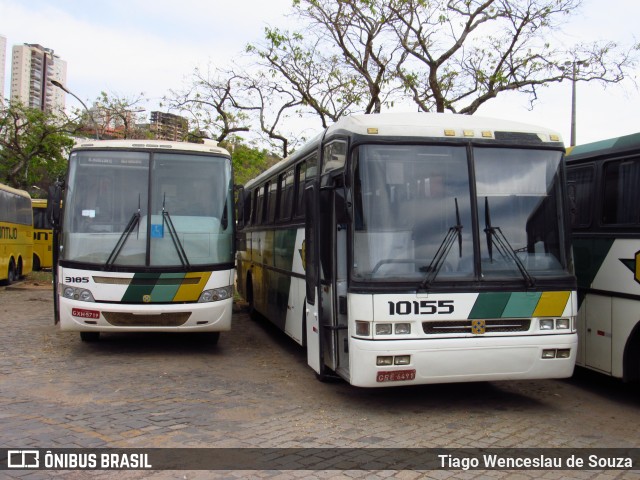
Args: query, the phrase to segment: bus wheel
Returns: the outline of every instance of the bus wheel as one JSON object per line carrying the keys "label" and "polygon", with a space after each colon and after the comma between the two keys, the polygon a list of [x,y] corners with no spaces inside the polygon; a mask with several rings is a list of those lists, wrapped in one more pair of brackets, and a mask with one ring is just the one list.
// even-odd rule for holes
{"label": "bus wheel", "polygon": [[15,262],[11,259],[8,269],[8,273],[6,283],[7,285],[11,285],[12,283],[16,281],[16,273]]}
{"label": "bus wheel", "polygon": [[100,332],[90,332],[82,331],[84,332],[80,332],[80,337],[83,342],[96,342],[98,341],[100,336]]}
{"label": "bus wheel", "polygon": [[220,332],[208,332],[204,334],[204,337],[209,345],[217,345],[219,341],[220,337]]}
{"label": "bus wheel", "polygon": [[24,277],[23,272],[23,267],[22,260],[23,259],[19,258],[17,271],[16,272],[16,276],[18,279],[22,279]]}
{"label": "bus wheel", "polygon": [[248,308],[249,317],[253,320],[257,320],[258,316],[255,307],[252,280],[250,276],[247,280],[246,293],[246,300],[248,304],[247,310]]}
{"label": "bus wheel", "polygon": [[32,270],[34,271],[38,271],[41,269],[39,257],[35,254],[33,256],[33,263]]}

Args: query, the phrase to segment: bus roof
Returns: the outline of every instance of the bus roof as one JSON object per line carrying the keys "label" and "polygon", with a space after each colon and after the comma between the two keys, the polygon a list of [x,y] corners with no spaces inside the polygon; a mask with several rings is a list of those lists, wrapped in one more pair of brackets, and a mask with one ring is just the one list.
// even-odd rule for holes
{"label": "bus roof", "polygon": [[73,150],[96,149],[144,149],[184,151],[207,153],[214,153],[228,156],[229,152],[227,150],[217,146],[217,142],[209,140],[202,144],[161,140],[142,140],[138,139],[114,140],[100,140],[82,139],[76,141]]}
{"label": "bus roof", "polygon": [[495,139],[497,132],[528,133],[538,135],[543,142],[562,142],[561,135],[553,130],[534,125],[504,120],[469,115],[436,113],[412,112],[410,113],[391,113],[352,115],[341,118],[327,129],[327,136],[339,130],[345,130],[358,134],[373,136],[424,137],[433,137],[453,138],[457,137]]}
{"label": "bus roof", "polygon": [[575,161],[622,152],[629,150],[635,150],[640,149],[640,133],[636,133],[628,135],[612,138],[576,146],[568,148],[566,159],[568,162]]}
{"label": "bus roof", "polygon": [[23,190],[13,188],[3,184],[0,184],[0,190],[1,190],[12,193],[18,195],[22,197],[31,198],[28,192]]}
{"label": "bus roof", "polygon": [[[558,132],[543,127],[517,122],[476,116],[457,114],[413,112],[405,113],[359,114],[342,117],[326,129],[325,138],[342,133],[348,133],[370,137],[373,142],[378,137],[387,137],[437,138],[450,139],[461,138],[465,139],[498,140],[501,132],[507,137],[514,134],[523,134],[537,137],[537,141],[557,143],[562,147],[562,138]],[[306,156],[323,135],[318,134],[292,154],[269,168],[253,179],[247,182],[245,186],[250,188],[286,168],[302,156]]]}

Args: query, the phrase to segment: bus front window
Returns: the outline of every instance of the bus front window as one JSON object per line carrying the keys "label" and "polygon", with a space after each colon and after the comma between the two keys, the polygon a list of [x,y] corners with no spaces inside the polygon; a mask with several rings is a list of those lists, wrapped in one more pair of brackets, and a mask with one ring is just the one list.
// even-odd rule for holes
{"label": "bus front window", "polygon": [[563,241],[563,219],[559,172],[561,157],[560,152],[517,149],[475,148],[474,155],[476,180],[482,276],[487,279],[545,275],[549,276],[565,274],[566,261]]}
{"label": "bus front window", "polygon": [[[358,158],[354,172],[354,196],[353,275],[356,280],[382,281],[386,280],[420,282],[430,279],[436,282],[473,278],[473,256],[469,180],[466,147],[392,145],[366,145],[359,147]],[[439,249],[444,249],[441,260],[436,258]],[[446,240],[453,234],[453,242]]]}
{"label": "bus front window", "polygon": [[[147,213],[148,172],[149,158],[148,153],[98,151],[92,152],[87,151],[75,153],[70,158],[69,177],[63,229],[63,244],[62,259],[91,264],[105,264],[114,250],[133,215],[140,210],[141,216]],[[115,259],[115,264],[128,265],[145,265],[146,226],[138,224],[125,243]]]}
{"label": "bus front window", "polygon": [[152,182],[151,253],[151,266],[174,266],[197,265],[227,263],[232,261],[231,255],[233,238],[231,224],[232,192],[230,163],[227,158],[218,157],[164,153],[155,155],[152,171]]}

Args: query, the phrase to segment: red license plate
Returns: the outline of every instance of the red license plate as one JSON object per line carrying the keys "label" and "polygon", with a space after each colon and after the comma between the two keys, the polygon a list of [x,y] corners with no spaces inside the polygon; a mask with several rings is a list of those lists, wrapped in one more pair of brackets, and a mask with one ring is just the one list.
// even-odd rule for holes
{"label": "red license plate", "polygon": [[377,373],[377,382],[402,381],[410,381],[415,379],[416,371],[414,368],[409,370],[383,371]]}
{"label": "red license plate", "polygon": [[98,311],[84,309],[76,308],[72,308],[72,315],[76,317],[82,318],[95,319],[99,319],[100,317],[100,312]]}

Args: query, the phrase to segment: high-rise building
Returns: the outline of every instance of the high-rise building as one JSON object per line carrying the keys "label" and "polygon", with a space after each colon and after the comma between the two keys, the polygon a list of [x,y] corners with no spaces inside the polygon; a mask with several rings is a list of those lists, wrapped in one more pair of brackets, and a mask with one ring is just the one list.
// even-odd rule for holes
{"label": "high-rise building", "polygon": [[26,106],[52,112],[65,109],[65,92],[51,84],[49,80],[56,80],[62,84],[66,84],[67,63],[58,56],[54,54],[53,50],[37,44],[26,44],[22,45],[15,45],[12,52],[10,100],[20,102]]}
{"label": "high-rise building", "polygon": [[0,105],[4,102],[5,73],[6,57],[6,37],[0,35]]}
{"label": "high-rise building", "polygon": [[188,131],[188,119],[184,117],[168,113],[156,111],[152,111],[150,119],[150,129],[156,139],[160,139],[178,141],[185,141]]}

